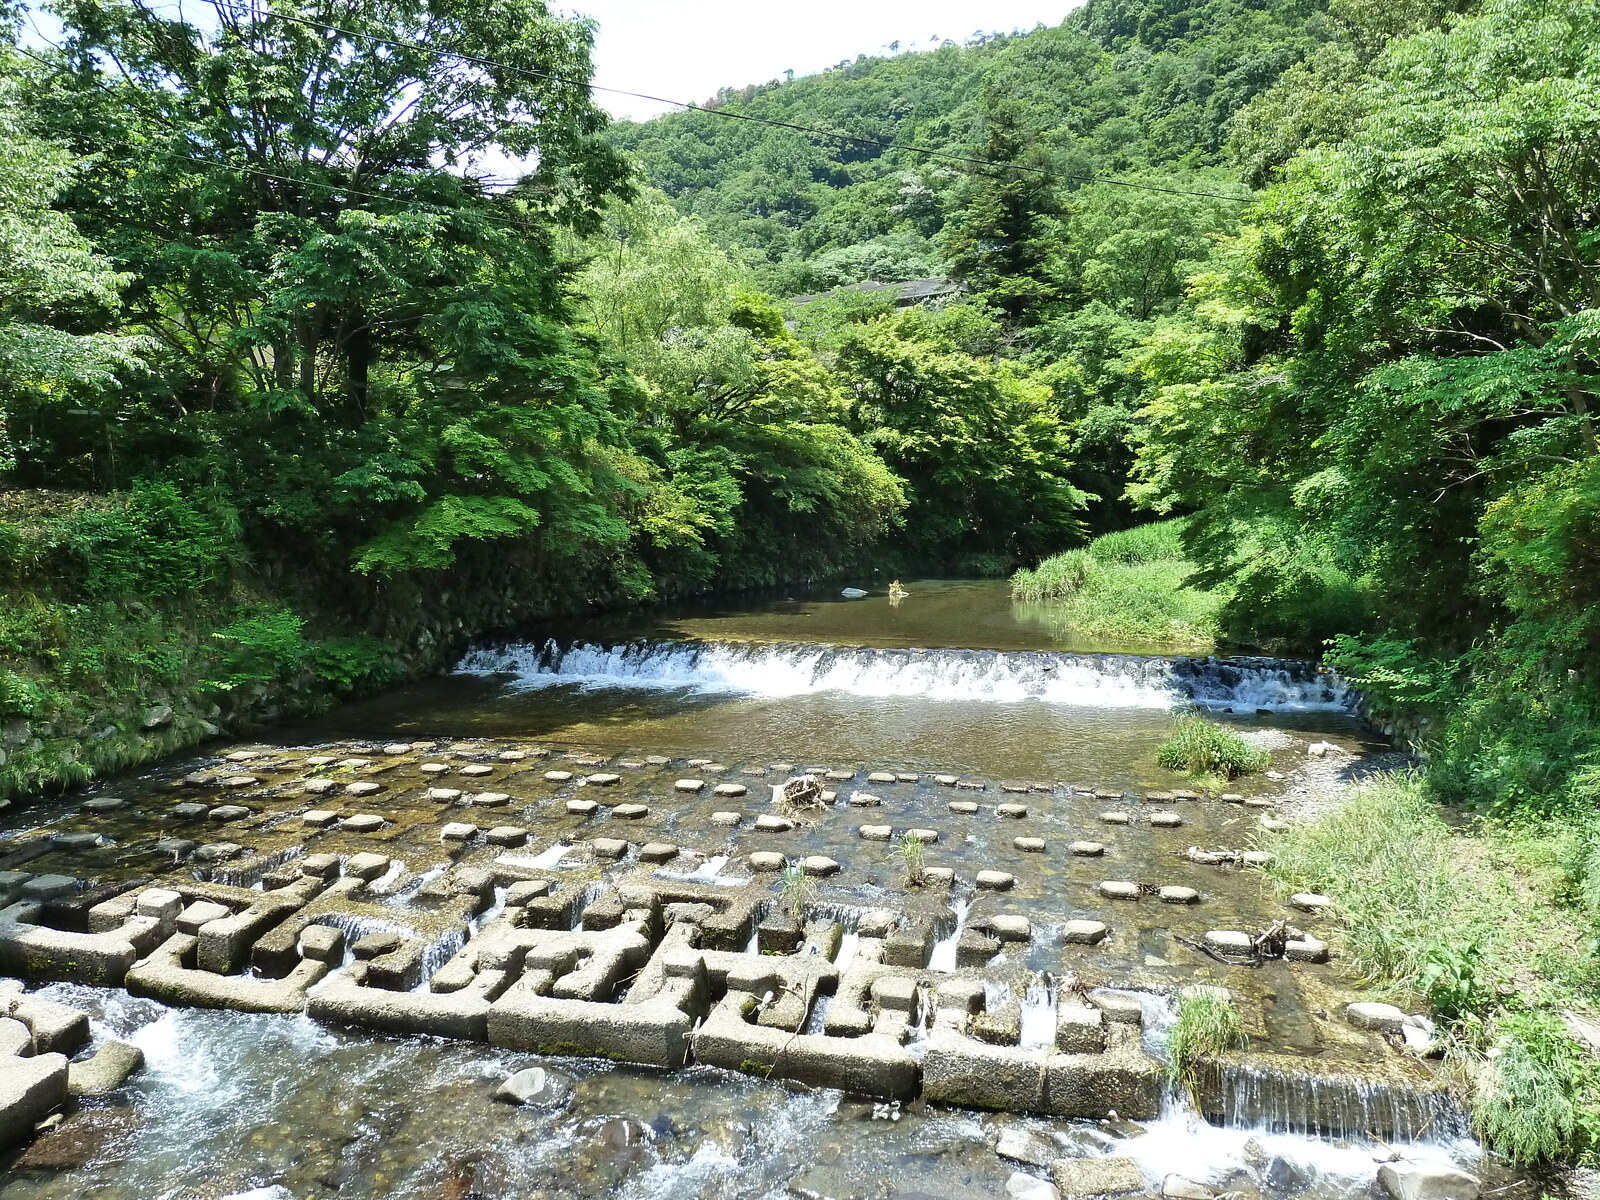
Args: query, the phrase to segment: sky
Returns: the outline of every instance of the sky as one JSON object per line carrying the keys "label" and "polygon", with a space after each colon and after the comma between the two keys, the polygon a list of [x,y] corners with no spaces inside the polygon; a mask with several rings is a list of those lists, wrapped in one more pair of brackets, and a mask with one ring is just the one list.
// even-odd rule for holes
{"label": "sky", "polygon": [[[975,32],[1005,32],[1061,23],[1076,0],[811,0],[780,4],[765,0],[555,0],[551,8],[597,19],[594,83],[689,102],[705,102],[720,88],[768,82],[791,68],[797,76],[814,73],[860,54],[885,54],[889,44],[899,40],[902,49],[925,49],[943,39],[963,42]],[[659,104],[597,91],[596,100],[617,116],[643,120],[673,109]]]}

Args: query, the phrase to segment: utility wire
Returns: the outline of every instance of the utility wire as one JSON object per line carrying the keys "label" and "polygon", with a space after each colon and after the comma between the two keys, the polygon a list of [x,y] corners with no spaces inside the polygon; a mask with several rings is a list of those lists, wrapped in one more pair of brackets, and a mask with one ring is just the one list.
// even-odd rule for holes
{"label": "utility wire", "polygon": [[1252,198],[1142,184],[1096,173],[1078,174],[975,158],[904,143],[893,142],[763,117],[726,108],[707,108],[701,105],[592,83],[530,68],[524,68],[456,50],[436,48],[423,43],[365,33],[322,22],[269,10],[267,16],[352,39],[360,39],[392,48],[419,51],[439,58],[450,57],[470,64],[600,92],[640,99],[728,118],[803,133],[811,136],[867,145],[886,150],[896,150],[1000,173],[1012,171],[1075,182],[1098,182],[1136,190],[1249,204]]}

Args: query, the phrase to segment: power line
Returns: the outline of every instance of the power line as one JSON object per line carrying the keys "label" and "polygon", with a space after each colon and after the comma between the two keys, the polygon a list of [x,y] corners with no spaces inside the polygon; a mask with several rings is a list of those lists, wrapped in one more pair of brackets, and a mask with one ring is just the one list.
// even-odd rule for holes
{"label": "power line", "polygon": [[268,16],[352,39],[360,39],[393,48],[418,51],[438,58],[451,57],[467,63],[557,83],[681,108],[839,141],[852,142],[888,150],[902,151],[953,163],[984,168],[997,173],[1012,171],[1075,182],[1097,182],[1136,190],[1241,203],[1251,203],[1251,198],[1142,184],[1096,173],[1076,174],[1016,164],[1000,163],[904,143],[892,142],[768,118],[724,108],[707,108],[701,105],[603,85],[505,63],[456,50],[440,49],[409,40],[385,37],[269,10]]}

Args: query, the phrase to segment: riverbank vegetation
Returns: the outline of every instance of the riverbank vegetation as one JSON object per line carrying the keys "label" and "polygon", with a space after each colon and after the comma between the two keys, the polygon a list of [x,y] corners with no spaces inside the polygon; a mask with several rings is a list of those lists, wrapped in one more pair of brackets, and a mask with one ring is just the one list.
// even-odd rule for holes
{"label": "riverbank vegetation", "polygon": [[1036,608],[1037,616],[1059,630],[1060,636],[1099,639],[1110,645],[1146,645],[1200,651],[1211,651],[1221,635],[1219,618],[1226,596],[1189,582],[1198,568],[1186,555],[1181,539],[1187,521],[1176,518],[1101,535],[1080,548],[1053,555],[1032,569],[1023,568],[1011,578],[1014,598]]}
{"label": "riverbank vegetation", "polygon": [[1421,776],[1391,776],[1353,789],[1334,812],[1268,837],[1262,845],[1274,855],[1266,871],[1284,895],[1310,890],[1334,899],[1349,960],[1380,998],[1433,1015],[1437,1051],[1472,1102],[1476,1132],[1511,1160],[1526,1163],[1563,1158],[1591,1158],[1600,1152],[1600,1069],[1573,1033],[1583,1028],[1600,1037],[1595,1005],[1600,972],[1593,927],[1596,916],[1595,836],[1587,807],[1574,806],[1560,816],[1510,820],[1489,815],[1464,823],[1447,822]]}
{"label": "riverbank vegetation", "polygon": [[[301,0],[275,9],[214,0],[203,21],[121,0],[58,0],[55,45],[24,44],[15,10],[0,74],[0,230],[8,249],[0,325],[0,478],[16,498],[0,519],[8,598],[0,708],[9,791],[64,783],[217,725],[267,717],[443,664],[474,634],[557,611],[825,575],[853,565],[1021,576],[1024,594],[1067,594],[1097,636],[1127,640],[1154,626],[1228,644],[1317,649],[1428,749],[1430,793],[1475,811],[1564,812],[1600,753],[1600,597],[1595,594],[1597,298],[1600,123],[1590,102],[1600,65],[1600,15],[1581,0],[1259,3],[1092,0],[1056,27],[846,63],[811,78],[771,82],[647,124],[609,123],[588,94],[591,29],[528,0],[484,10]],[[923,277],[953,282],[925,304],[850,284]],[[484,162],[524,164],[502,180]]]}

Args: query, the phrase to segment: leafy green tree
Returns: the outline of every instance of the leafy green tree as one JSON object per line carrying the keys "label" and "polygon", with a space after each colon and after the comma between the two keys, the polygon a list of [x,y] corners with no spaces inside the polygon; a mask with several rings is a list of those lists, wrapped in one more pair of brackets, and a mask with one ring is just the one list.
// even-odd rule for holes
{"label": "leafy green tree", "polygon": [[32,454],[34,441],[51,425],[75,422],[82,426],[95,414],[96,395],[116,388],[120,374],[141,369],[142,340],[103,331],[120,306],[119,288],[128,283],[77,229],[69,217],[51,206],[68,187],[77,168],[70,152],[33,134],[16,78],[0,78],[0,307],[0,472],[13,470]]}
{"label": "leafy green tree", "polygon": [[[487,7],[372,0],[353,6],[310,0],[273,9],[215,0],[202,24],[123,0],[62,0],[66,39],[43,89],[55,134],[94,159],[65,200],[132,280],[125,293],[128,322],[160,345],[168,393],[144,392],[146,442],[125,449],[155,465],[179,452],[232,479],[249,517],[316,537],[336,553],[355,542],[359,568],[383,572],[448,566],[460,542],[534,535],[551,555],[626,540],[611,495],[620,486],[592,445],[618,437],[606,380],[570,331],[550,242],[556,229],[594,229],[601,199],[624,186],[622,163],[599,136],[606,121],[579,82],[589,74],[589,27],[551,16],[540,0],[508,0]],[[496,189],[480,162],[493,153],[533,163],[510,190]]]}
{"label": "leafy green tree", "polygon": [[835,370],[854,399],[854,419],[863,436],[907,482],[910,504],[906,540],[914,555],[964,569],[1001,569],[1082,538],[1080,513],[1089,498],[1070,481],[1070,442],[1049,387],[1015,364],[976,359],[943,338],[923,339],[891,317],[849,329],[838,348]]}
{"label": "leafy green tree", "polygon": [[[1600,709],[1587,568],[1589,465],[1595,461],[1596,305],[1600,246],[1586,231],[1600,201],[1600,116],[1592,83],[1600,74],[1600,10],[1574,0],[1487,4],[1471,16],[1388,43],[1359,92],[1360,122],[1347,140],[1300,153],[1211,272],[1194,280],[1192,318],[1149,339],[1142,361],[1151,381],[1135,493],[1151,504],[1206,504],[1199,530],[1252,511],[1279,513],[1351,574],[1374,581],[1382,638],[1341,643],[1340,658],[1394,702],[1445,704],[1432,779],[1450,796],[1493,804],[1546,803],[1579,758],[1594,751],[1593,717]],[[1217,570],[1239,574],[1246,567],[1218,544],[1206,556]]]}

